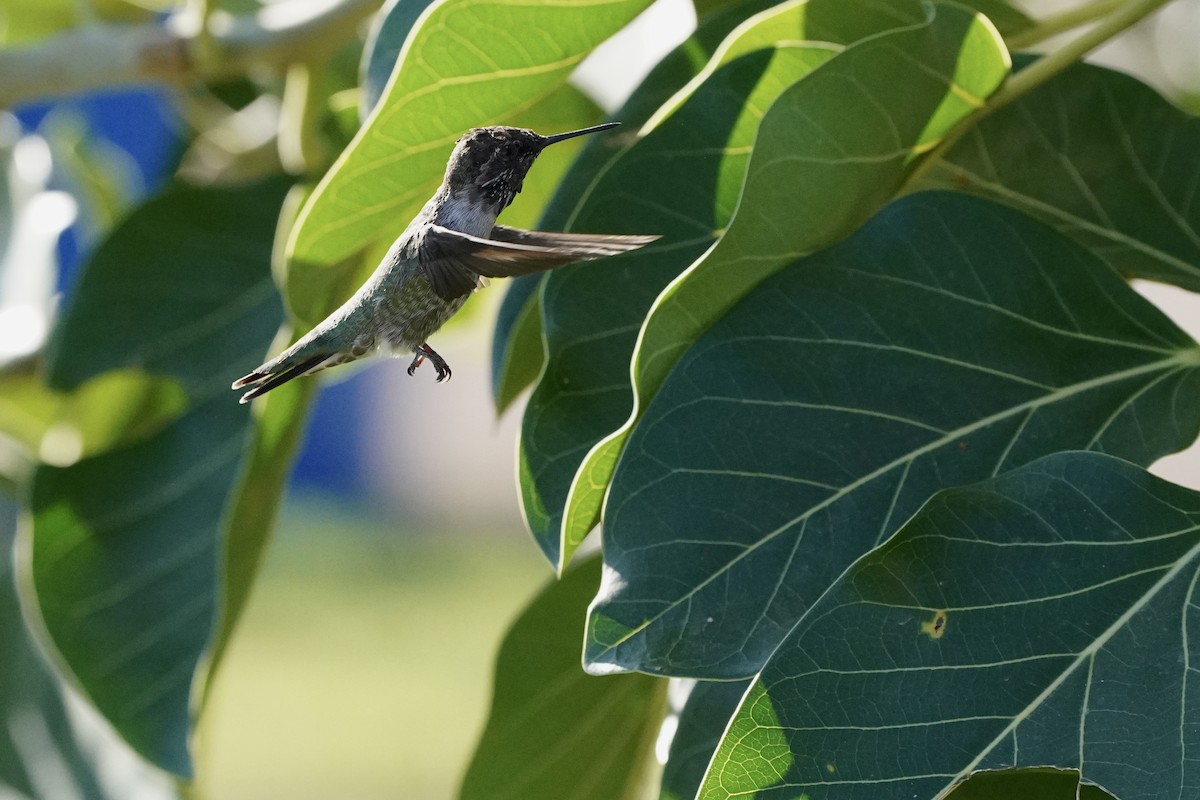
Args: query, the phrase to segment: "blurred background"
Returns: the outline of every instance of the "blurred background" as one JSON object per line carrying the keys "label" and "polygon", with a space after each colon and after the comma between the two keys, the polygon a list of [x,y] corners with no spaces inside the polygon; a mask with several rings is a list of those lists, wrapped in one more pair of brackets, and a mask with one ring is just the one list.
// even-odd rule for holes
{"label": "blurred background", "polygon": [[[553,573],[523,529],[515,481],[515,447],[521,404],[498,419],[490,399],[490,329],[504,286],[481,294],[475,314],[439,334],[435,345],[455,366],[453,382],[436,385],[427,371],[408,378],[402,361],[379,362],[324,387],[292,475],[285,508],[263,572],[219,681],[198,745],[198,796],[210,798],[451,798],[486,713],[493,655],[507,623]],[[0,360],[31,353],[41,345],[55,304],[71,291],[81,261],[124,208],[162,188],[179,161],[186,122],[170,90],[149,88],[94,93],[0,112],[0,154],[7,160],[12,195],[0,201],[17,214],[11,234],[0,241]],[[1200,50],[1177,43],[1200,40],[1200,0],[1180,0],[1092,59],[1137,74],[1186,107],[1200,110]],[[573,81],[608,111],[615,109],[660,56],[687,37],[696,20],[689,0],[662,0],[580,66]],[[1195,296],[1166,287],[1143,285],[1140,289],[1194,336],[1200,338],[1200,304]],[[1200,455],[1195,449],[1162,461],[1155,470],[1178,483],[1200,488]],[[256,108],[238,121],[237,136],[271,140],[280,109]],[[1079,3],[1023,2],[1034,16]],[[116,755],[112,770],[137,770],[129,756]]]}

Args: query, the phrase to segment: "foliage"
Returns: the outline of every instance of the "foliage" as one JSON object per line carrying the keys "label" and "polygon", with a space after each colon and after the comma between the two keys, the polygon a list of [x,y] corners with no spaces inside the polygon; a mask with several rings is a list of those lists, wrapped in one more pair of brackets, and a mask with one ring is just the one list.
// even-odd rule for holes
{"label": "foliage", "polygon": [[[462,787],[462,798],[920,798],[1188,796],[1199,718],[1187,690],[1199,635],[1191,611],[1200,551],[1200,494],[1149,475],[1154,460],[1191,445],[1200,429],[1200,346],[1129,286],[1132,277],[1200,288],[1200,126],[1138,79],[1080,61],[1087,51],[1163,5],[1164,0],[1095,3],[1035,20],[999,0],[958,3],[908,0],[698,2],[699,27],[649,74],[617,114],[623,133],[550,151],[525,184],[525,224],[563,230],[659,234],[644,250],[513,282],[495,327],[494,397],[501,412],[532,385],[518,446],[521,499],[537,546],[561,575],[515,622],[498,656],[492,713]],[[389,2],[378,12],[369,35],[323,65],[297,51],[285,84],[255,74],[206,95],[281,96],[304,174],[288,176],[257,148],[228,152],[222,170],[197,169],[219,123],[197,113],[184,168],[165,190],[124,212],[96,213],[96,244],[42,351],[0,370],[0,472],[22,510],[14,577],[1,572],[0,623],[16,646],[0,665],[0,793],[47,794],[18,735],[34,721],[82,797],[105,797],[62,698],[76,690],[142,759],[186,785],[195,770],[189,741],[256,574],[316,382],[295,382],[247,409],[228,383],[341,303],[437,184],[451,143],[466,127],[503,122],[554,132],[595,123],[603,114],[566,79],[579,61],[648,3]],[[0,51],[17,52],[82,23],[84,3],[7,11]],[[114,202],[94,147],[70,151],[84,202]],[[27,197],[6,185],[2,241],[10,241]],[[101,3],[99,17],[144,24],[147,11]],[[1066,31],[1066,43],[1038,56],[1008,52]],[[603,554],[570,561],[597,526]],[[358,85],[347,93],[346,59],[359,58]],[[193,43],[211,60],[222,39]]]}

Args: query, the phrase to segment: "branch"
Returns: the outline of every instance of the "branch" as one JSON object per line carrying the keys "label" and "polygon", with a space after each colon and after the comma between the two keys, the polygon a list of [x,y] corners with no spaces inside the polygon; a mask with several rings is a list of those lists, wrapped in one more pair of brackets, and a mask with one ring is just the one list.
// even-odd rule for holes
{"label": "branch", "polygon": [[254,15],[234,17],[217,11],[210,16],[211,57],[202,57],[195,45],[199,35],[198,25],[185,14],[176,14],[162,23],[138,24],[88,24],[28,46],[0,50],[0,108],[45,97],[134,84],[161,83],[181,86],[196,82],[218,80],[247,74],[255,67],[280,68],[294,62],[314,59],[331,52],[354,35],[360,24],[378,8],[381,0],[292,0],[267,6]]}

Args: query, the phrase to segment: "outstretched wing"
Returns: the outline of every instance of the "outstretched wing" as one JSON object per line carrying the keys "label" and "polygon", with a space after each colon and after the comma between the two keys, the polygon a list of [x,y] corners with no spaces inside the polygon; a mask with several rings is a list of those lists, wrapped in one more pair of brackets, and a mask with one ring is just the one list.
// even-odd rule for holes
{"label": "outstretched wing", "polygon": [[424,273],[434,291],[445,300],[452,300],[470,293],[479,285],[479,277],[512,277],[550,270],[570,263],[597,259],[637,249],[660,237],[559,233],[530,231],[498,225],[493,228],[490,238],[477,237],[433,224],[426,230],[423,241],[417,252]]}

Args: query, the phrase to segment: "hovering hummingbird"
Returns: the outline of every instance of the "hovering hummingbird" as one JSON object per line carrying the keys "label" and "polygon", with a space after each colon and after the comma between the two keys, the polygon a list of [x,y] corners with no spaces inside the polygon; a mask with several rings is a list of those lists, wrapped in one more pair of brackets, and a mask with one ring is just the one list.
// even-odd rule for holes
{"label": "hovering hummingbird", "polygon": [[284,352],[233,383],[232,389],[251,387],[240,400],[243,404],[294,378],[380,352],[415,355],[407,370],[410,376],[426,358],[433,363],[439,382],[451,376],[449,365],[426,341],[460,308],[472,291],[487,284],[485,278],[520,276],[633,250],[659,238],[655,236],[619,236],[529,231],[495,224],[496,218],[522,188],[524,177],[540,153],[550,144],[615,127],[615,122],[546,137],[526,129],[497,126],[472,129],[459,139],[451,155],[441,186],[397,239],[372,275],[350,299]]}

